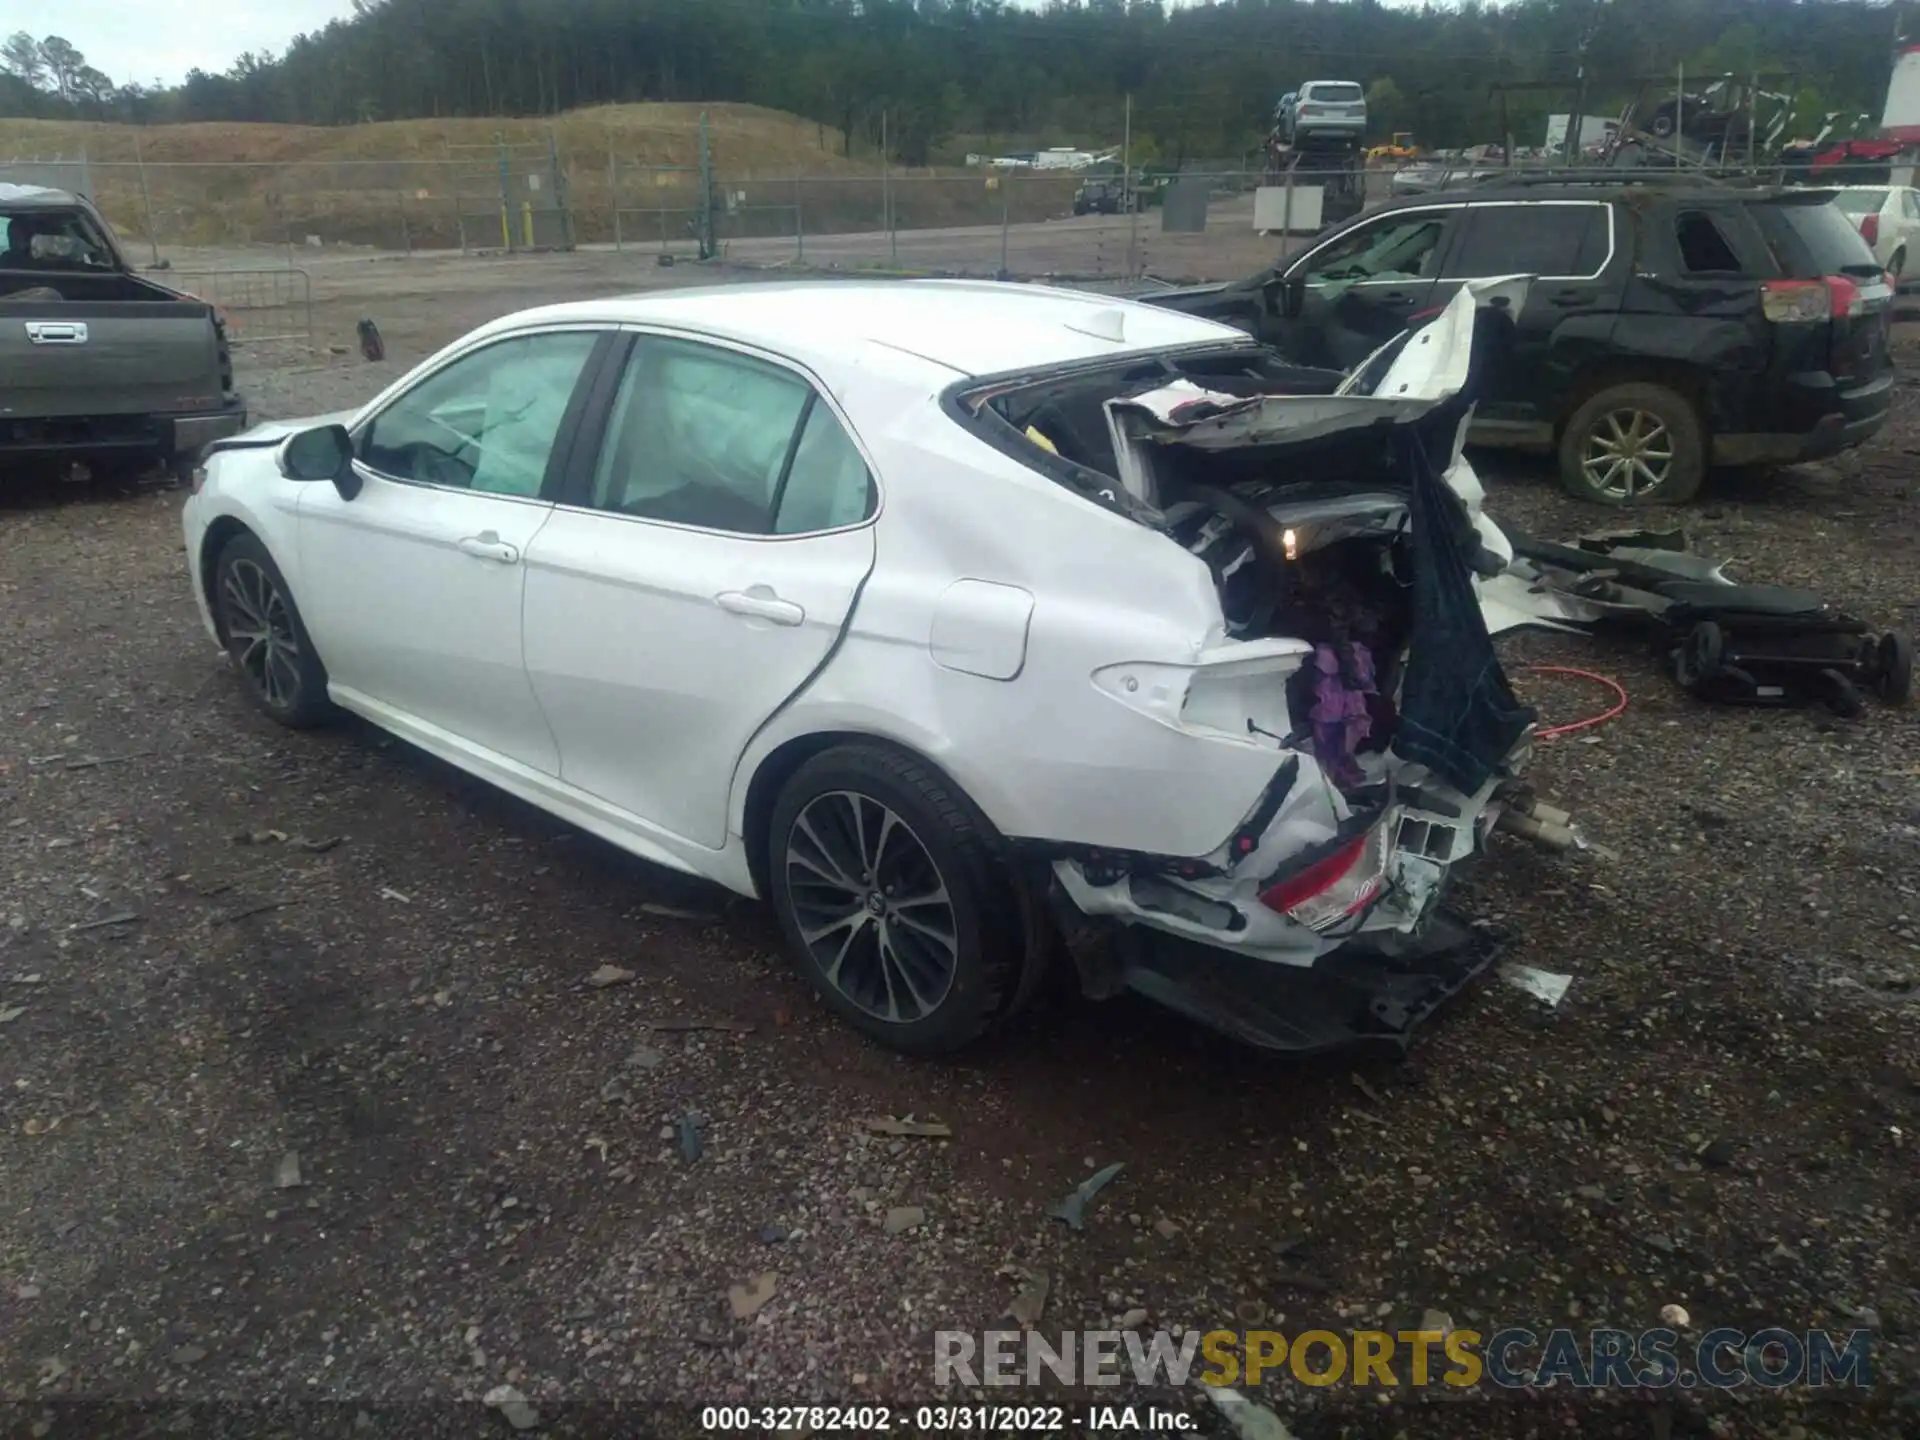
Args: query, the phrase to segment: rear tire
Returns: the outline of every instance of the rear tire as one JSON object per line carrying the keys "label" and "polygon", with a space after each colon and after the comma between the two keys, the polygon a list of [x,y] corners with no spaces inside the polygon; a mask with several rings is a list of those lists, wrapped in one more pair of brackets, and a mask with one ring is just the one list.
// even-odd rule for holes
{"label": "rear tire", "polygon": [[1889,631],[1882,636],[1878,644],[1875,684],[1884,701],[1894,705],[1906,705],[1912,695],[1913,643],[1904,633]]}
{"label": "rear tire", "polygon": [[1619,507],[1656,503],[1681,504],[1696,498],[1706,475],[1706,446],[1703,428],[1690,400],[1666,386],[1649,383],[1627,383],[1605,387],[1579,406],[1564,426],[1558,448],[1558,466],[1562,487],[1579,500]]}
{"label": "rear tire", "polygon": [[1016,986],[1023,942],[1016,904],[987,821],[926,763],[879,745],[849,744],[832,748],[802,765],[783,787],[769,820],[770,895],[794,962],[826,1003],[857,1029],[890,1048],[919,1055],[951,1052],[979,1038],[1001,1017]]}
{"label": "rear tire", "polygon": [[1904,268],[1907,257],[1905,249],[1898,249],[1890,258],[1888,269],[1893,277],[1896,290],[1904,278]]}
{"label": "rear tire", "polygon": [[306,729],[325,723],[336,712],[327,695],[327,676],[299,614],[290,589],[266,547],[251,532],[241,532],[226,543],[216,563],[210,600],[220,637],[251,701],[269,718],[291,729]]}

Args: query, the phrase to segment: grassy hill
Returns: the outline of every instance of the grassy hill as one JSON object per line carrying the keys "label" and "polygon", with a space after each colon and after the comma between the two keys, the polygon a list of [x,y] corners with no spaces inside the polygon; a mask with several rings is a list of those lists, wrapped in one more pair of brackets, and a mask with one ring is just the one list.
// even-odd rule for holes
{"label": "grassy hill", "polygon": [[[624,239],[681,243],[698,202],[699,116],[706,111],[713,173],[729,201],[722,234],[792,234],[796,208],[807,232],[880,227],[883,208],[877,154],[839,155],[837,132],[793,115],[749,105],[644,104],[594,107],[534,121],[457,118],[386,122],[339,128],[215,123],[136,128],[104,123],[0,119],[0,161],[87,157],[97,199],[125,239],[144,244],[152,231],[161,247],[322,242],[398,247],[459,245],[464,215],[470,244],[499,245],[501,142],[508,148],[509,218],[519,232],[522,205],[551,205],[555,151],[580,242],[613,239],[616,207]],[[977,172],[896,172],[893,205],[900,226],[998,222],[1003,202]],[[1072,186],[1051,179],[1015,185],[1014,219],[1059,213]]]}

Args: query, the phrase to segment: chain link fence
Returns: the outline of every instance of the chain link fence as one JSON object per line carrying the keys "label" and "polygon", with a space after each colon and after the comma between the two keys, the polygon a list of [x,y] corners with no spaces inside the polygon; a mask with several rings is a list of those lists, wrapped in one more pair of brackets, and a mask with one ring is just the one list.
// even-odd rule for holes
{"label": "chain link fence", "polygon": [[[764,267],[1063,279],[1083,283],[1229,279],[1255,272],[1310,235],[1382,201],[1500,180],[1546,163],[1432,159],[1396,166],[1275,176],[1227,161],[1122,180],[1117,167],[1086,172],[988,168],[821,174],[737,174],[700,164],[655,164],[621,153],[615,142],[600,160],[561,153],[550,140],[458,147],[416,158],[285,163],[0,162],[0,180],[85,185],[138,259],[205,265],[204,251],[274,250],[277,256],[218,256],[214,266],[302,265],[343,247],[401,254],[547,252],[602,248],[675,260],[709,257]],[[1815,177],[1822,184],[1906,184],[1911,173],[1882,163],[1828,168]]]}

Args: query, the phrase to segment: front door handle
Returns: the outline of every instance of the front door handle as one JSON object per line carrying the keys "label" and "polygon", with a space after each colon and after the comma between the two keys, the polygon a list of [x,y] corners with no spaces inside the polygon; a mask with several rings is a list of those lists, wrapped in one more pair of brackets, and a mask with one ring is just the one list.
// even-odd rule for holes
{"label": "front door handle", "polygon": [[519,562],[520,552],[517,547],[501,541],[496,531],[488,530],[477,536],[462,537],[457,543],[459,549],[466,554],[498,563],[511,565]]}
{"label": "front door handle", "polygon": [[766,620],[782,626],[797,626],[803,623],[805,616],[804,608],[793,602],[781,599],[769,586],[755,585],[744,591],[723,592],[715,596],[716,605],[729,613]]}
{"label": "front door handle", "polygon": [[1387,292],[1379,297],[1379,303],[1394,306],[1408,306],[1414,304],[1414,297],[1406,292]]}

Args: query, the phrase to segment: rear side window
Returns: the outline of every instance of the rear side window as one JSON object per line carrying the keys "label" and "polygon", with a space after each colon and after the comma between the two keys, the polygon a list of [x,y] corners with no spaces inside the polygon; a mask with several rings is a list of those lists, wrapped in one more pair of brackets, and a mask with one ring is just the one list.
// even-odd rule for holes
{"label": "rear side window", "polygon": [[1466,279],[1518,274],[1572,278],[1594,276],[1604,267],[1609,247],[1609,209],[1601,204],[1546,205],[1548,204],[1475,206],[1468,211],[1463,237],[1447,267],[1450,277]]}
{"label": "rear side window", "polygon": [[1676,243],[1681,259],[1681,269],[1688,274],[1738,274],[1742,272],[1741,263],[1717,222],[1707,211],[1682,211],[1676,218]]}

